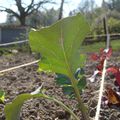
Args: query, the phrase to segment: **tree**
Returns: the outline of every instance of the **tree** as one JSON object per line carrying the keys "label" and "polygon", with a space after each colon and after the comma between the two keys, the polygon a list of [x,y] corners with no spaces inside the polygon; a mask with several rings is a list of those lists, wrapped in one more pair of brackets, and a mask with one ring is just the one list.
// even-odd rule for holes
{"label": "tree", "polygon": [[4,11],[10,14],[11,14],[16,17],[19,21],[21,25],[21,26],[25,26],[26,25],[25,21],[26,23],[26,17],[30,15],[35,11],[39,11],[37,10],[45,4],[49,3],[53,3],[52,0],[39,0],[39,2],[35,3],[35,0],[31,0],[29,5],[24,6],[26,5],[23,3],[23,0],[14,0],[16,4],[18,11],[19,12],[16,12],[13,10],[12,9],[1,6],[0,9],[1,7],[0,11]]}
{"label": "tree", "polygon": [[63,12],[63,6],[65,1],[63,0],[61,0],[61,4],[60,7],[58,20],[60,20],[62,18]]}
{"label": "tree", "polygon": [[13,24],[15,21],[14,16],[11,14],[7,14],[7,18],[6,23],[9,24]]}
{"label": "tree", "polygon": [[47,9],[43,11],[39,11],[32,14],[28,17],[27,18],[27,23],[26,24],[30,26],[35,28],[44,26],[48,26],[52,24],[53,23],[58,20],[59,10],[56,10],[53,8],[49,9]]}
{"label": "tree", "polygon": [[79,10],[82,14],[86,14],[94,11],[95,6],[96,8],[95,0],[83,0],[85,1],[81,1],[80,5],[79,3],[78,12]]}
{"label": "tree", "polygon": [[119,12],[120,12],[120,0],[109,0],[108,4],[110,9],[111,10],[115,10]]}

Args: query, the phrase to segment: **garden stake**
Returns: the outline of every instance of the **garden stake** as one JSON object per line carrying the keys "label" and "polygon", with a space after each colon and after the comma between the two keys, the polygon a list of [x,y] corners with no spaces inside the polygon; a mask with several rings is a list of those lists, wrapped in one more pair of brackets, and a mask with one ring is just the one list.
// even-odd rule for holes
{"label": "garden stake", "polygon": [[[99,100],[98,101],[96,113],[95,118],[95,120],[99,120],[100,111],[101,107],[101,102],[103,94],[104,87],[105,75],[106,71],[107,59],[105,59],[103,66],[102,77],[100,89],[99,96]],[[106,31],[105,29],[107,35],[106,48],[108,50],[109,50],[110,40],[110,36],[108,32],[108,28],[106,22],[106,17],[104,18],[105,22],[105,27]]]}
{"label": "garden stake", "polygon": [[14,70],[16,70],[16,69],[24,67],[35,64],[39,62],[39,60],[35,60],[37,61],[34,61],[24,64],[17,66],[6,69],[0,71],[0,74]]}

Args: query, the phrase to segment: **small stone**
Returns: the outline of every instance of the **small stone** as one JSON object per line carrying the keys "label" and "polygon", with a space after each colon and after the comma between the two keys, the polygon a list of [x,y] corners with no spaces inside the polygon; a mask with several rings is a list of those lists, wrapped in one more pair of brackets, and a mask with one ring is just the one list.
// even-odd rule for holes
{"label": "small stone", "polygon": [[101,116],[100,116],[99,120],[109,120],[109,118]]}
{"label": "small stone", "polygon": [[94,117],[96,112],[96,109],[92,109],[91,111],[90,109],[90,117]]}
{"label": "small stone", "polygon": [[36,117],[32,115],[30,115],[29,120],[36,120]]}
{"label": "small stone", "polygon": [[10,80],[15,81],[17,79],[16,76],[10,76]]}
{"label": "small stone", "polygon": [[14,54],[17,54],[18,52],[19,51],[14,49],[10,51]]}
{"label": "small stone", "polygon": [[64,119],[68,120],[70,118],[70,114],[69,113],[65,111],[65,112],[61,110],[58,110],[56,113],[56,117],[59,119]]}
{"label": "small stone", "polygon": [[95,108],[97,106],[97,102],[95,100],[93,101],[92,102],[90,105],[91,108]]}

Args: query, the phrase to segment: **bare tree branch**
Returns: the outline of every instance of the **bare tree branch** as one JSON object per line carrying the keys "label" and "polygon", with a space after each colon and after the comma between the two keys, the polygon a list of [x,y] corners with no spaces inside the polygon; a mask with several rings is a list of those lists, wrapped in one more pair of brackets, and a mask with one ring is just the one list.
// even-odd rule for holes
{"label": "bare tree branch", "polygon": [[30,4],[28,5],[26,6],[28,7],[23,7],[23,5],[22,0],[14,0],[18,9],[18,12],[15,11],[9,8],[3,7],[1,5],[0,9],[1,7],[0,11],[2,12],[3,11],[11,14],[17,18],[18,18],[19,22],[20,20],[21,25],[25,25],[25,21],[27,16],[31,14],[35,11],[38,11],[39,8],[43,6],[42,5],[49,3],[55,3],[51,1],[53,0],[41,0],[37,3],[35,3],[35,0],[31,0]]}
{"label": "bare tree branch", "polygon": [[25,9],[22,5],[22,4],[21,0],[15,0],[16,4],[17,7],[19,12],[21,13],[19,14],[24,14],[25,10]]}
{"label": "bare tree branch", "polygon": [[27,15],[29,15],[33,13],[34,11],[38,11],[39,8],[43,6],[42,5],[49,3],[54,4],[56,3],[49,0],[44,0],[42,1],[38,2],[40,3],[33,4],[31,9],[28,11]]}
{"label": "bare tree branch", "polygon": [[3,8],[1,9],[0,10],[2,12],[6,12],[10,14],[12,14],[16,17],[19,18],[19,14],[15,12],[11,9],[4,7],[0,6],[0,8]]}
{"label": "bare tree branch", "polygon": [[32,7],[34,3],[34,0],[31,0],[31,3],[27,6],[26,10],[27,8],[26,13],[30,12],[29,11]]}

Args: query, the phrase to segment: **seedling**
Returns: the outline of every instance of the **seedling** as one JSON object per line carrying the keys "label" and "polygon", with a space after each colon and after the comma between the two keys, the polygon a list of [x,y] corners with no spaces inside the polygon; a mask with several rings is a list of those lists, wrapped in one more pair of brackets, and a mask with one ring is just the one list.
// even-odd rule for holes
{"label": "seedling", "polygon": [[[80,110],[82,114],[82,118],[85,120],[89,120],[88,112],[87,111],[86,107],[83,103],[80,95],[85,87],[86,83],[84,75],[84,69],[83,69],[85,62],[86,58],[85,55],[80,54],[80,47],[83,40],[86,36],[89,31],[89,26],[85,20],[82,16],[78,14],[78,15],[71,17],[66,18],[59,21],[53,25],[49,27],[41,29],[42,30],[32,30],[30,33],[30,44],[33,51],[41,54],[42,56],[40,60],[39,66],[39,70],[46,71],[50,71],[56,73],[56,82],[63,88],[63,92],[71,97],[75,98],[78,102],[79,110]],[[46,95],[40,91],[40,93],[34,94],[24,94],[20,95],[10,104],[6,105],[5,110],[6,116],[6,120],[18,120],[20,116],[20,110],[24,102],[25,101],[32,98],[43,98],[51,100],[58,103],[61,106],[68,112],[70,113],[75,120],[79,120],[79,118],[65,105],[60,101]]]}

